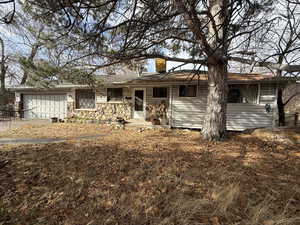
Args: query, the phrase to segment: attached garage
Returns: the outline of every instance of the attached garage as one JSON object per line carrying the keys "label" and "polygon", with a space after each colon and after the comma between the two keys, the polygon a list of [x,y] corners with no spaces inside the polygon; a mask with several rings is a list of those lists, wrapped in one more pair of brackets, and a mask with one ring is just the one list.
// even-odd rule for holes
{"label": "attached garage", "polygon": [[29,119],[37,118],[42,119],[47,119],[52,117],[56,117],[62,119],[66,117],[67,115],[67,98],[65,94],[23,94],[23,100],[24,118]]}

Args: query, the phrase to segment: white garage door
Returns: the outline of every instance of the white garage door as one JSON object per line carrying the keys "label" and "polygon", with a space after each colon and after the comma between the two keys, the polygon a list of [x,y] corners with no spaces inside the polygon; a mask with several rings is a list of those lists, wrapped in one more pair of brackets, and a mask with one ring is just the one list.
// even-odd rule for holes
{"label": "white garage door", "polygon": [[53,117],[57,117],[61,119],[65,118],[67,115],[67,110],[66,95],[60,94],[44,94],[36,95],[26,94],[28,95],[24,95],[24,111],[25,109],[24,116],[25,118],[29,119],[33,118],[46,119]]}

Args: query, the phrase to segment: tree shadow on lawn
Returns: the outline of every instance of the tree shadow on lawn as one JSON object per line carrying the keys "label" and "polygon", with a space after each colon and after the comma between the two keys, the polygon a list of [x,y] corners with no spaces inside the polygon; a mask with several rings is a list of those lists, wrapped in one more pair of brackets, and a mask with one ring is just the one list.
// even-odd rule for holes
{"label": "tree shadow on lawn", "polygon": [[4,224],[141,224],[210,224],[214,225],[223,224],[262,224],[267,221],[286,221],[281,224],[297,224],[296,218],[300,213],[298,205],[300,198],[300,158],[293,155],[298,150],[293,146],[287,146],[284,153],[279,155],[277,148],[268,146],[256,139],[247,141],[238,139],[216,144],[202,142],[200,150],[196,149],[197,145],[186,147],[184,143],[180,144],[171,138],[169,147],[159,144],[141,147],[141,143],[134,145],[127,145],[117,142],[113,144],[90,142],[75,142],[56,144],[20,146],[17,150],[8,152],[0,152],[2,163],[0,167],[0,221]]}

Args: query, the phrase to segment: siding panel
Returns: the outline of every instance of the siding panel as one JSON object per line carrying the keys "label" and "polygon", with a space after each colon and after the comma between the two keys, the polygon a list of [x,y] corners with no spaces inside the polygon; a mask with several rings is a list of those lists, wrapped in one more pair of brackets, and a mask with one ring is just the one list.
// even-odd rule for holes
{"label": "siding panel", "polygon": [[264,105],[267,104],[273,104],[276,99],[276,84],[261,84],[260,91],[260,104]]}
{"label": "siding panel", "polygon": [[107,95],[106,88],[100,88],[96,90],[96,103],[103,103],[107,102]]}
{"label": "siding panel", "polygon": [[[172,89],[173,96],[171,110],[172,108],[172,126],[174,127],[197,128],[201,129],[206,111],[206,107],[207,87],[203,86],[199,86],[198,90],[197,97],[192,98],[184,97],[178,97],[179,86],[173,86]],[[264,127],[272,126],[272,113],[267,113],[264,105],[260,105],[247,103],[236,103],[232,104],[227,104],[227,130],[243,130],[251,128]],[[275,93],[275,90],[271,91],[271,88],[268,93]],[[267,92],[263,92],[263,94]]]}

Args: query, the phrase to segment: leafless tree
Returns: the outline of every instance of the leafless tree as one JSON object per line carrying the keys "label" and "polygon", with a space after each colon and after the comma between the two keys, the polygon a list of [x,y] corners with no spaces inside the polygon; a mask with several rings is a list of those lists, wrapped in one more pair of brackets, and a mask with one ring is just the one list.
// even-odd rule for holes
{"label": "leafless tree", "polygon": [[[299,1],[278,1],[274,10],[279,12],[277,14],[277,19],[276,28],[272,29],[261,43],[261,47],[262,51],[258,51],[256,55],[265,60],[275,62],[279,65],[285,64],[292,65],[300,61],[300,6]],[[277,100],[279,120],[279,125],[285,125],[285,105],[292,100],[295,96],[299,94],[298,92],[290,93],[287,90],[284,98],[284,88],[286,87],[282,86],[278,86]],[[279,79],[285,76],[298,76],[300,72],[293,71],[293,73],[277,68],[273,71],[275,76]],[[264,53],[268,51],[268,54]]]}
{"label": "leafless tree", "polygon": [[0,36],[1,57],[0,66],[0,94],[4,94],[6,90],[5,85],[5,79],[8,66],[7,65],[7,56],[5,54],[5,46],[4,42]]}
{"label": "leafless tree", "polygon": [[[5,79],[7,71],[8,66],[7,65],[7,60],[8,58],[5,53],[5,44],[3,40],[0,35],[1,58],[0,65],[0,93],[3,95],[5,92]],[[15,13],[15,1],[13,0],[7,0],[3,1],[0,1],[0,5],[4,5],[11,4],[12,6],[12,8],[7,11],[1,18],[0,20],[1,22],[6,24],[11,23]]]}
{"label": "leafless tree", "polygon": [[[52,1],[44,0],[40,1],[29,0],[27,5],[32,7],[32,11],[41,21],[53,25],[58,33],[62,35],[77,36],[77,43],[72,45],[78,47],[86,46],[88,50],[86,56],[97,55],[103,59],[99,65],[95,65],[96,68],[112,65],[131,59],[142,60],[150,58],[163,58],[184,63],[190,63],[207,66],[209,90],[207,101],[207,110],[202,133],[207,140],[219,140],[225,134],[227,91],[227,69],[229,61],[235,61],[270,67],[274,69],[283,70],[291,72],[299,70],[300,65],[291,65],[265,60],[253,62],[246,47],[242,55],[235,52],[243,46],[252,46],[253,42],[265,36],[276,21],[275,17],[265,17],[266,12],[273,11],[274,1],[263,1],[253,0],[241,1],[219,0],[166,0],[162,1],[150,0],[131,0],[127,1],[117,0],[110,0],[100,1],[94,0]],[[176,53],[186,49],[190,54],[191,58],[177,58]]]}
{"label": "leafless tree", "polygon": [[[23,28],[24,30],[25,28],[29,36],[26,37],[27,40],[26,43],[28,45],[30,53],[25,56],[19,55],[19,62],[23,71],[23,76],[22,76],[20,84],[25,84],[28,78],[29,74],[27,69],[25,65],[24,64],[28,65],[29,64],[33,65],[34,63],[34,61],[37,55],[39,50],[43,47],[44,44],[42,40],[40,39],[42,34],[43,34],[44,27],[42,26],[41,26],[37,29],[35,29],[31,30],[30,28],[25,25]],[[24,33],[20,35],[24,35],[22,36],[25,37]]]}
{"label": "leafless tree", "polygon": [[[68,36],[69,45],[61,52],[70,52],[71,58],[69,65],[73,62],[91,57],[102,59],[88,64],[96,69],[132,60],[143,60],[151,58],[161,58],[174,61],[197,64],[199,68],[203,65],[207,66],[209,90],[207,101],[207,111],[202,133],[207,140],[220,140],[225,133],[227,92],[227,76],[228,62],[233,61],[259,66],[266,67],[280,71],[295,72],[300,70],[300,65],[275,61],[267,57],[259,61],[252,56],[253,49],[248,48],[268,36],[277,20],[276,16],[264,16],[270,12],[274,12],[274,4],[279,3],[274,0],[263,1],[259,0],[236,1],[230,0],[105,0],[60,0],[56,1],[44,0],[21,1],[32,15],[41,22],[52,27],[58,39]],[[190,53],[190,58],[180,58],[177,53],[184,51]]]}
{"label": "leafless tree", "polygon": [[9,24],[12,22],[16,11],[16,4],[15,0],[1,0],[0,3],[0,5],[5,6],[9,7],[8,8],[4,14],[4,16],[3,14],[0,20],[2,23]]}
{"label": "leafless tree", "polygon": [[[299,61],[300,57],[299,55],[300,51],[300,3],[296,4],[291,2],[288,2],[283,5],[284,13],[282,13],[282,17],[285,23],[281,33],[275,32],[276,35],[278,35],[278,42],[273,44],[275,44],[274,49],[276,49],[276,53],[277,63],[281,64],[284,62],[290,64],[294,63]],[[284,87],[280,86],[278,89],[277,99],[279,120],[279,125],[285,125],[285,106],[295,97],[300,93],[296,92],[288,96],[285,100],[283,96],[284,91]],[[281,77],[285,75],[283,70],[276,70],[276,76]]]}
{"label": "leafless tree", "polygon": [[[23,8],[18,1],[14,1],[14,5],[18,6],[18,10],[8,14],[9,15],[14,15],[10,17],[9,24],[2,28],[5,31],[2,35],[3,39],[7,44],[7,49],[10,50],[9,54],[14,57],[13,63],[10,64],[10,68],[18,71],[18,73],[10,73],[10,78],[14,78],[17,82],[17,83],[22,85],[26,83],[29,76],[28,65],[34,66],[36,60],[38,60],[42,54],[45,59],[49,56],[45,56],[46,52],[50,51],[54,48],[49,48],[49,44],[51,36],[46,30],[44,25],[34,20],[28,12]],[[7,17],[7,10],[15,10],[15,7],[12,9],[8,3],[6,10],[0,10],[0,14],[3,18]]]}

